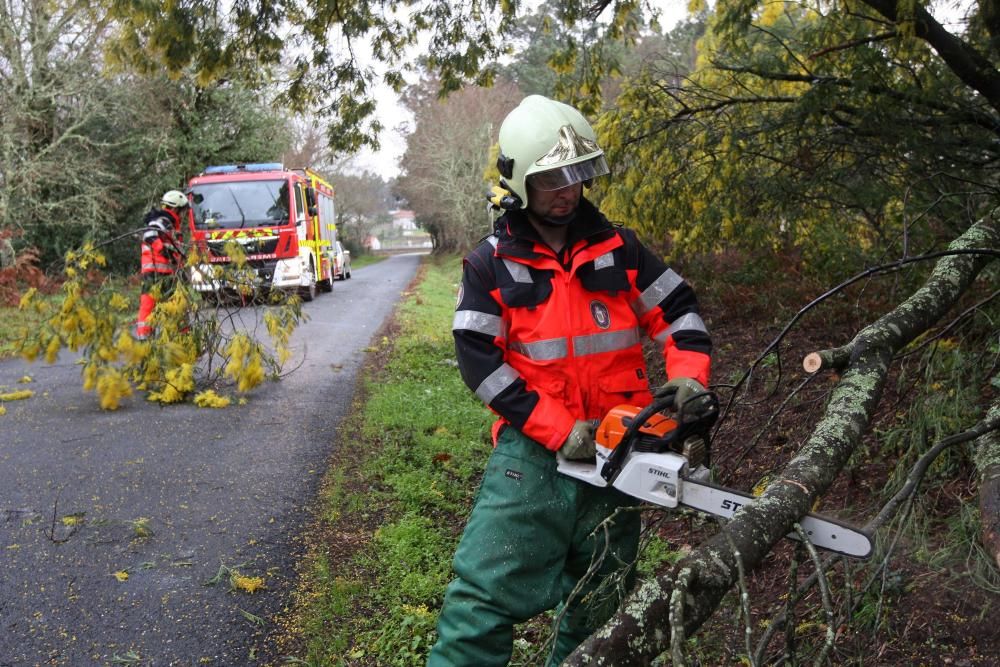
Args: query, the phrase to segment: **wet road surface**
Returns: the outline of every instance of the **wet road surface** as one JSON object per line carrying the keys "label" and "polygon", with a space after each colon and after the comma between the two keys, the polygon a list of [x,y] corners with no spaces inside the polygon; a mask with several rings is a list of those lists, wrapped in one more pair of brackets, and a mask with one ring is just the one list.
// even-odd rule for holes
{"label": "wet road surface", "polygon": [[[253,390],[248,403],[215,410],[186,405],[161,407],[134,395],[116,412],[101,411],[95,394],[83,391],[79,366],[65,355],[54,364],[0,361],[0,392],[32,388],[32,399],[6,403],[7,414],[0,417],[0,667],[30,665],[256,665],[273,656],[269,635],[275,629],[270,620],[287,605],[301,548],[298,539],[330,455],[349,452],[352,443],[337,443],[337,426],[348,409],[364,352],[415,274],[420,256],[405,254],[353,271],[352,276],[304,307],[310,319],[294,333],[292,366],[302,363],[291,375]],[[228,575],[234,570],[245,576],[263,578],[265,588],[252,594],[232,591]],[[24,374],[34,378],[30,385],[17,384]]]}

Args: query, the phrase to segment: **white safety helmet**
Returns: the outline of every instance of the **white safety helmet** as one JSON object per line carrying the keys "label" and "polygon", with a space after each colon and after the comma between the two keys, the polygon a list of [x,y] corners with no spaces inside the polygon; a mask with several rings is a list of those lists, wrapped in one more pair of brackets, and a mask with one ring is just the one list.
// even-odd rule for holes
{"label": "white safety helmet", "polygon": [[178,209],[188,206],[189,202],[187,197],[183,192],[176,190],[170,190],[165,193],[161,199],[161,204],[167,206]]}
{"label": "white safety helmet", "polygon": [[512,208],[528,208],[528,185],[537,190],[550,191],[585,182],[610,172],[602,149],[598,146],[594,131],[582,114],[573,107],[539,95],[526,96],[504,120],[499,131],[500,153],[496,163],[502,177],[502,185],[520,200],[520,205]]}

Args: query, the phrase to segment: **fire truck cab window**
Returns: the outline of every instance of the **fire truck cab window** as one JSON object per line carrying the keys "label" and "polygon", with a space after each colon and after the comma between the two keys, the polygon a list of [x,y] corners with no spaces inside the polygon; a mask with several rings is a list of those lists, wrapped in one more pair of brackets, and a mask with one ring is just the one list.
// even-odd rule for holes
{"label": "fire truck cab window", "polygon": [[279,224],[288,224],[290,208],[288,182],[284,180],[264,180],[260,181],[239,181],[197,185],[193,191],[193,208],[196,229],[238,229],[244,227]]}
{"label": "fire truck cab window", "polygon": [[297,224],[301,225],[305,223],[304,200],[304,195],[302,189],[302,184],[300,183],[295,189],[296,193],[295,202]]}

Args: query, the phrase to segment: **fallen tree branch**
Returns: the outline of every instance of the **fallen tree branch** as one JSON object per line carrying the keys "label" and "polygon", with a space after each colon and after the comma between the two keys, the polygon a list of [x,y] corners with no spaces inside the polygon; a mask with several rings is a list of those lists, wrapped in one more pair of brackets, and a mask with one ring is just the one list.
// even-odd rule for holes
{"label": "fallen tree branch", "polygon": [[804,357],[802,362],[803,368],[807,373],[814,374],[821,370],[828,369],[839,370],[844,368],[849,361],[851,350],[849,346],[844,346],[836,348],[811,352]]}
{"label": "fallen tree branch", "polygon": [[[821,370],[828,369],[838,370],[844,368],[850,360],[851,345],[836,348],[811,352],[804,357],[802,363],[803,369],[812,375]],[[959,322],[1000,295],[999,289],[961,313],[935,336],[923,342],[914,349],[900,355],[900,357],[913,354],[944,335]]]}
{"label": "fallen tree branch", "polygon": [[1000,296],[1000,290],[996,290],[992,294],[969,307],[957,316],[948,324],[933,336],[928,338],[912,349],[905,352],[899,355],[900,358],[918,353],[922,349],[934,343],[943,337],[960,323],[987,304]]}
{"label": "fallen tree branch", "polygon": [[[941,440],[921,456],[911,469],[904,484],[872,519],[861,530],[872,535],[886,525],[895,517],[901,507],[913,497],[929,468],[943,451],[951,447],[981,438],[994,437],[999,444],[1000,438],[996,437],[1000,429],[1000,404],[991,407],[986,418],[967,430]],[[785,608],[770,619],[767,629],[758,643],[754,659],[758,663],[763,662],[763,655],[775,632],[786,626],[791,608],[810,589],[816,584],[820,576],[843,557],[831,556],[817,564],[817,569],[799,585],[790,590]],[[882,562],[861,590],[867,590],[881,574],[889,560],[890,548],[881,557]],[[1000,465],[995,469],[1000,476]],[[983,519],[985,526],[986,516],[984,512]]]}
{"label": "fallen tree branch", "polygon": [[[980,247],[965,244],[957,245],[957,241],[944,251],[934,252],[912,257],[905,257],[892,262],[871,267],[851,277],[817,297],[800,309],[788,322],[771,343],[767,345],[734,385],[732,395],[721,415],[716,429],[718,430],[725,421],[740,389],[752,375],[755,369],[772,353],[776,354],[780,365],[779,347],[784,338],[809,311],[848,287],[866,278],[896,272],[911,264],[938,259],[940,268],[943,259],[964,255],[977,256],[977,263],[988,261],[989,258],[1000,258],[1000,250],[988,246]],[[821,368],[843,369],[850,361],[855,347],[859,341],[857,337],[853,341],[844,346],[807,355],[808,363],[804,360],[803,365],[808,372],[813,373]],[[876,327],[881,323],[890,323],[894,313],[896,319],[904,314],[898,308],[871,326]],[[930,327],[928,323],[924,330]]]}
{"label": "fallen tree branch", "polygon": [[981,540],[984,547],[993,558],[995,565],[1000,569],[1000,429],[1000,404],[993,406],[989,412],[988,418],[994,422],[994,428],[980,437],[975,457],[977,469],[980,475],[980,496]]}
{"label": "fallen tree branch", "polygon": [[828,489],[867,429],[876,410],[893,355],[943,317],[996,253],[961,254],[963,250],[997,247],[1000,236],[993,218],[978,222],[950,246],[951,253],[939,261],[925,284],[903,303],[857,334],[851,345],[850,361],[832,395],[825,413],[804,446],[760,497],[742,507],[719,533],[697,547],[669,572],[642,582],[624,602],[616,615],[567,658],[566,665],[638,665],[648,664],[671,646],[670,634],[688,636],[702,626],[737,580],[738,568],[734,550],[729,543],[735,544],[748,570],[758,565],[772,548],[811,507],[814,500]]}

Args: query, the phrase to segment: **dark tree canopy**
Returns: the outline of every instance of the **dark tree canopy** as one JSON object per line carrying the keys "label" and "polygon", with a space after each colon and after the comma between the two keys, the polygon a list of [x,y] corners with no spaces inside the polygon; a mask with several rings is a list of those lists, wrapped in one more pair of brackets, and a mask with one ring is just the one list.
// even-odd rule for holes
{"label": "dark tree canopy", "polygon": [[[164,5],[133,0],[109,1],[118,37],[109,52],[113,60],[123,67],[151,73],[165,67],[172,73],[191,72],[202,84],[235,76],[246,77],[258,84],[275,83],[281,89],[283,101],[294,111],[318,114],[328,119],[331,145],[349,151],[376,143],[381,124],[374,116],[373,85],[380,81],[399,91],[404,87],[404,73],[415,71],[413,52],[418,47],[427,53],[426,66],[439,81],[442,94],[456,90],[465,82],[488,87],[495,79],[499,58],[513,53],[512,38],[522,21],[522,3],[508,0],[474,0],[470,2],[391,0],[386,2],[341,4],[309,0],[238,0],[227,7],[199,0]],[[580,60],[583,89],[566,92],[590,104],[597,81],[615,62],[587,55],[598,52],[603,38],[620,39],[636,31],[640,8],[651,11],[646,0],[618,0],[597,5],[587,0],[565,0],[553,4],[558,22],[567,26],[587,26],[564,34],[563,50],[550,60],[556,67],[573,69]],[[596,28],[592,20],[599,14],[611,18]]]}

